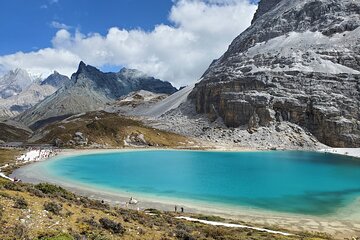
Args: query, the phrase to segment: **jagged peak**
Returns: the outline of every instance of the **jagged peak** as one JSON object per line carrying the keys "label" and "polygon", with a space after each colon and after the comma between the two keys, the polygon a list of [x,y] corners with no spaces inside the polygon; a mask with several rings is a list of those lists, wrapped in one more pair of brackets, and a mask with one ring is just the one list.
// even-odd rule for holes
{"label": "jagged peak", "polygon": [[263,15],[271,10],[278,4],[283,0],[261,0],[258,5],[258,8],[251,23],[253,23],[259,18]]}
{"label": "jagged peak", "polygon": [[99,72],[101,71],[95,67],[94,67],[90,65],[85,64],[83,61],[80,61],[77,72],[72,75],[78,75],[82,73],[85,73],[92,72],[90,73]]}
{"label": "jagged peak", "polygon": [[82,61],[81,60],[78,67],[78,71],[77,72],[84,70],[86,70],[87,65]]}

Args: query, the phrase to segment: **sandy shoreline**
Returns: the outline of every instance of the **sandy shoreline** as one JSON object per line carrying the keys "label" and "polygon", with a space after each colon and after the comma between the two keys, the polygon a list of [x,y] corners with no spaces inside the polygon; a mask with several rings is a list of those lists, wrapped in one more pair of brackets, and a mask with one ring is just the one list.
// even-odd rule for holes
{"label": "sandy shoreline", "polygon": [[[326,217],[321,217],[270,212],[270,211],[242,208],[231,208],[214,204],[206,204],[199,202],[182,200],[159,198],[126,192],[116,192],[96,189],[86,185],[61,180],[51,179],[46,174],[34,173],[31,172],[31,164],[16,170],[11,176],[16,176],[26,182],[49,182],[60,185],[69,190],[78,194],[92,198],[105,201],[118,206],[126,207],[126,202],[132,196],[140,200],[139,204],[133,208],[138,209],[155,208],[167,211],[173,211],[174,205],[183,206],[187,212],[221,216],[225,218],[239,220],[259,226],[264,227],[276,226],[293,231],[318,231],[328,233],[340,239],[344,237],[348,237],[360,235],[360,213],[354,213],[352,209],[360,209],[360,201],[357,201],[346,209],[342,209],[338,216],[344,216],[345,219],[332,216]],[[168,150],[170,149],[86,149],[82,150],[64,150],[55,157],[50,159],[56,159],[64,157],[77,155],[96,154],[115,152],[134,151]],[[350,155],[344,153],[354,153],[348,149],[343,151],[337,150],[337,154]],[[231,151],[257,151],[252,149],[232,149]],[[205,151],[230,151],[229,149],[215,149]],[[360,157],[360,151],[358,149],[355,153],[359,153],[356,157]],[[327,149],[325,150],[320,150],[320,152],[327,152],[331,150]],[[34,176],[43,176],[42,180],[38,177],[34,178]]]}
{"label": "sandy shoreline", "polygon": [[327,149],[322,149],[318,151],[321,152],[335,154],[347,156],[358,158],[360,158],[360,148],[331,148]]}

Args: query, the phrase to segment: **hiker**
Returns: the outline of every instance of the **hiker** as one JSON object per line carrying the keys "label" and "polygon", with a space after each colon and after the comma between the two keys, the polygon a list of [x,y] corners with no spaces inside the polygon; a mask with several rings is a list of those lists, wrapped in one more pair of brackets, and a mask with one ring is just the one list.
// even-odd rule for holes
{"label": "hiker", "polygon": [[181,207],[181,213],[184,213],[184,209],[185,208]]}
{"label": "hiker", "polygon": [[175,210],[175,214],[177,211],[177,206],[175,204],[175,209],[174,207]]}

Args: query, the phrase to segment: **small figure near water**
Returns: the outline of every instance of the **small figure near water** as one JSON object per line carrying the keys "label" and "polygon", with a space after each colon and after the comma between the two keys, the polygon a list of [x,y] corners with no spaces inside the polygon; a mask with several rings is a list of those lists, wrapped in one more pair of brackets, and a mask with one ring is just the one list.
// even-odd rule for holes
{"label": "small figure near water", "polygon": [[181,213],[184,213],[184,209],[185,208],[181,207]]}
{"label": "small figure near water", "polygon": [[138,203],[138,200],[137,200],[132,197],[131,197],[129,201],[129,204],[134,204],[134,205]]}
{"label": "small figure near water", "polygon": [[177,211],[177,206],[176,204],[174,208],[176,214]]}
{"label": "small figure near water", "polygon": [[14,177],[13,181],[14,183],[18,183],[21,182],[21,179],[19,179],[15,177]]}

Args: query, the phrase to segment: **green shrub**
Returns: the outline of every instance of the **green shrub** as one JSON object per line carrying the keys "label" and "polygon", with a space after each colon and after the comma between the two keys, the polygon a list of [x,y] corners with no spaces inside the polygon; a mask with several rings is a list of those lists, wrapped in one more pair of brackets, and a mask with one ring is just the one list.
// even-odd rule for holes
{"label": "green shrub", "polygon": [[1,220],[3,215],[4,209],[4,208],[0,203],[0,220]]}
{"label": "green shrub", "polygon": [[22,209],[26,209],[28,208],[28,204],[26,200],[22,197],[17,198],[15,199],[14,208]]}
{"label": "green shrub", "polygon": [[224,222],[225,220],[224,218],[217,216],[216,216],[200,215],[198,216],[192,216],[193,218],[197,218],[197,219],[209,221]]}
{"label": "green shrub", "polygon": [[53,197],[61,197],[68,200],[73,200],[75,199],[75,195],[72,193],[59,186],[54,185],[47,183],[41,183],[36,185],[35,184],[35,188],[39,190],[48,196]]}
{"label": "green shrub", "polygon": [[58,186],[47,183],[41,183],[36,185],[35,184],[35,188],[40,190],[41,191],[45,194],[49,194],[51,195],[59,193],[63,194],[66,190]]}
{"label": "green shrub", "polygon": [[88,238],[86,239],[97,240],[111,240],[105,236],[101,233],[97,233],[93,232],[88,235],[87,236]]}
{"label": "green shrub", "polygon": [[189,233],[184,230],[179,230],[179,229],[175,231],[175,235],[177,239],[182,240],[195,240],[195,238]]}
{"label": "green shrub", "polygon": [[22,192],[23,190],[23,185],[20,183],[8,182],[4,184],[4,188],[8,190],[15,191],[17,191]]}
{"label": "green shrub", "polygon": [[17,224],[17,226],[16,224],[13,232],[14,238],[15,239],[28,239],[27,232],[28,234],[28,229],[25,225],[21,224]]}
{"label": "green shrub", "polygon": [[44,204],[44,209],[49,212],[51,212],[56,215],[60,215],[60,213],[62,209],[62,205],[58,204],[54,202],[48,202]]}
{"label": "green shrub", "polygon": [[195,238],[191,235],[192,229],[188,226],[181,222],[176,225],[175,235],[177,239],[186,240],[194,240]]}
{"label": "green shrub", "polygon": [[4,198],[11,199],[12,199],[12,196],[9,194],[5,192],[0,192],[0,196]]}
{"label": "green shrub", "polygon": [[45,197],[45,194],[40,190],[31,185],[30,184],[27,188],[27,190],[31,195],[36,196],[41,198]]}
{"label": "green shrub", "polygon": [[125,232],[125,228],[119,223],[117,223],[107,218],[101,218],[99,221],[102,227],[107,230],[111,231],[112,233],[119,234],[123,234]]}
{"label": "green shrub", "polygon": [[71,235],[64,233],[59,234],[54,236],[48,236],[44,237],[44,236],[38,238],[38,240],[74,240],[74,239]]}
{"label": "green shrub", "polygon": [[148,212],[152,214],[161,215],[161,211],[158,210],[153,208],[148,208],[150,209],[145,209],[145,212]]}
{"label": "green shrub", "polygon": [[83,219],[83,222],[94,228],[99,228],[101,227],[100,224],[95,221],[94,218],[89,218],[91,219]]}

